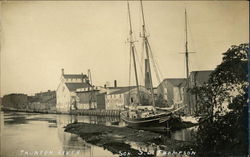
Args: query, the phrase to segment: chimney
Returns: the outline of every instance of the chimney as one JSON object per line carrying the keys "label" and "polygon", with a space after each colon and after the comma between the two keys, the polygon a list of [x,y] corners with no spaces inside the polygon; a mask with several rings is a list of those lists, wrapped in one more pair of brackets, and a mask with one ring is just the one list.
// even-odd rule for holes
{"label": "chimney", "polygon": [[117,80],[114,80],[114,87],[117,87]]}
{"label": "chimney", "polygon": [[84,79],[83,75],[84,77],[83,73],[81,73],[82,77],[81,78],[82,83],[84,83]]}
{"label": "chimney", "polygon": [[61,69],[62,75],[64,75],[64,69],[63,68]]}

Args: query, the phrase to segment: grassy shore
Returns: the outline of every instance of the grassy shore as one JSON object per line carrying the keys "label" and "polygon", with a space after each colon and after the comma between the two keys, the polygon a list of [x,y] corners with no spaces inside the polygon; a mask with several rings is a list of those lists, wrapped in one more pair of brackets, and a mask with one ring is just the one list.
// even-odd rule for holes
{"label": "grassy shore", "polygon": [[178,151],[191,150],[192,143],[188,142],[174,140],[167,137],[163,134],[148,131],[133,129],[134,128],[122,127],[123,128],[117,127],[107,126],[95,124],[81,123],[73,123],[66,126],[65,131],[71,133],[79,135],[83,139],[87,142],[98,146],[103,147],[108,150],[115,154],[120,154],[120,156],[154,156],[153,154],[149,154],[133,148],[127,143],[131,142],[142,143],[147,146],[148,145],[152,145],[156,148],[166,151]]}

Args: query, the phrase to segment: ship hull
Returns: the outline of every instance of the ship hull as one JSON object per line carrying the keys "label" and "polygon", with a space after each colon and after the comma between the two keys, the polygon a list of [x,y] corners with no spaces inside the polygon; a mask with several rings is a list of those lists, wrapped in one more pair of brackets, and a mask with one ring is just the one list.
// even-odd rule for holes
{"label": "ship hull", "polygon": [[163,113],[148,117],[144,118],[131,118],[126,116],[126,111],[125,111],[121,113],[121,119],[126,122],[126,124],[130,127],[138,127],[142,128],[165,127],[169,127],[168,124],[168,122],[171,118],[171,113]]}

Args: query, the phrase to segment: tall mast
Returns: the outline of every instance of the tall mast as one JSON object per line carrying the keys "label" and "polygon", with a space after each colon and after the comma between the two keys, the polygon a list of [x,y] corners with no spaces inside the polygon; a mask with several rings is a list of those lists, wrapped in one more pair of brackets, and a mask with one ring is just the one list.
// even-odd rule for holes
{"label": "tall mast", "polygon": [[130,41],[129,39],[130,45],[130,52],[132,53],[133,61],[134,69],[135,73],[135,77],[137,90],[138,103],[140,104],[141,102],[139,88],[138,78],[137,71],[136,63],[135,58],[135,47],[134,43],[135,41],[133,39],[133,34],[132,27],[131,18],[130,11],[129,2],[127,2],[128,10],[129,19],[130,29],[129,33],[130,35]]}
{"label": "tall mast", "polygon": [[188,38],[187,23],[187,13],[185,8],[185,35],[186,39],[185,44],[185,52],[186,68],[186,73],[187,87],[186,91],[187,97],[187,102],[189,110],[190,115],[191,113],[191,111],[190,100],[188,91],[187,91],[189,87],[189,59],[188,44]]}
{"label": "tall mast", "polygon": [[142,0],[140,0],[141,7],[142,17],[142,23],[143,21],[142,28],[142,36],[145,47],[146,55],[146,64],[148,64],[144,66],[147,66],[149,73],[149,77],[150,87],[151,97],[153,102],[153,106],[155,106],[155,102],[153,88],[152,78],[151,71],[150,63],[149,58],[149,51],[147,35],[146,36],[145,20],[143,8]]}
{"label": "tall mast", "polygon": [[187,13],[185,8],[185,35],[186,39],[185,46],[185,52],[186,66],[186,77],[188,80],[189,74],[189,59],[188,61],[189,57],[188,54],[189,56],[188,49],[188,39],[187,24]]}

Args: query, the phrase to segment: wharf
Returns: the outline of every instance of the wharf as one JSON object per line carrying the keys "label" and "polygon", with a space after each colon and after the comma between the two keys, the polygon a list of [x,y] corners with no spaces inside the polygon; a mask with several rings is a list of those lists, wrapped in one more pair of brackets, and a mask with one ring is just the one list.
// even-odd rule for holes
{"label": "wharf", "polygon": [[81,115],[96,116],[120,116],[120,112],[122,111],[118,110],[113,110],[97,109],[93,109],[91,110],[74,110],[70,111],[70,114],[77,115]]}
{"label": "wharf", "polygon": [[10,111],[19,112],[36,113],[53,114],[65,114],[78,115],[95,116],[120,116],[120,110],[110,110],[100,109],[96,109],[86,110],[88,109],[82,110],[74,110],[67,112],[63,112],[52,110],[42,110],[26,109],[22,109],[8,108],[4,108],[4,107],[0,109],[3,111]]}

